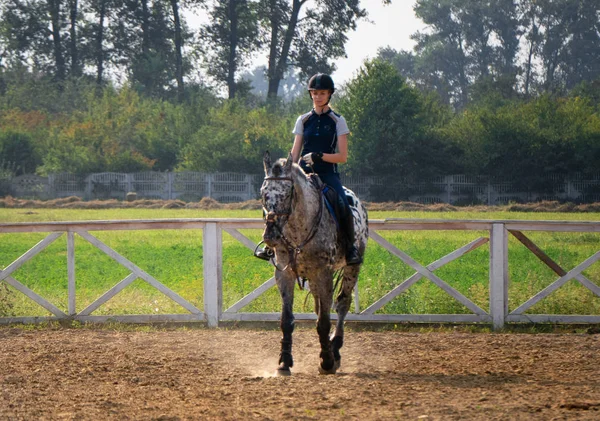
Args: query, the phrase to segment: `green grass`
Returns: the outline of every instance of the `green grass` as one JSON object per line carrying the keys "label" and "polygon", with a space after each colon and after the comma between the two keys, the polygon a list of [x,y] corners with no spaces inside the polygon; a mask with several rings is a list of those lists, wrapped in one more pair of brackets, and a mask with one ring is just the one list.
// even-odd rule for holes
{"label": "green grass", "polygon": [[[201,230],[158,230],[154,231],[121,231],[91,232],[99,239],[199,308],[203,308],[202,235]],[[0,222],[22,222],[225,217],[259,218],[261,211],[130,209],[77,210],[63,209],[0,209]],[[63,310],[67,311],[66,235],[62,237],[15,272],[13,277]],[[77,310],[80,311],[128,275],[129,271],[76,235]],[[251,256],[251,252],[229,235],[224,232],[223,303],[226,309],[273,275],[269,265]],[[382,236],[425,266],[480,236],[489,236],[485,231],[378,231]],[[371,240],[359,281],[360,302],[363,309],[413,274],[414,270]],[[555,274],[514,238],[509,237],[509,309],[512,310],[558,278]],[[489,308],[489,243],[436,271],[437,275],[485,310]],[[525,232],[527,236],[567,271],[573,268],[600,249],[600,233],[585,233]],[[438,314],[471,313],[426,278],[421,280],[384,307],[379,313]],[[92,314],[156,314],[187,313],[184,309],[143,281],[139,279]],[[587,213],[444,212],[370,212],[370,219],[403,218],[464,219],[599,220],[598,215]],[[600,314],[600,299],[575,281],[571,281],[534,306],[528,313],[569,314]],[[0,268],[4,268],[45,237],[45,233],[0,234]],[[0,314],[22,316],[42,316],[50,314],[10,286],[0,289]],[[243,311],[279,311],[281,302],[274,287],[247,307]],[[295,312],[312,312],[312,301],[304,291],[296,290]],[[583,272],[593,283],[600,284],[600,264],[596,263]],[[261,230],[241,230],[244,234],[256,242],[260,240]]]}

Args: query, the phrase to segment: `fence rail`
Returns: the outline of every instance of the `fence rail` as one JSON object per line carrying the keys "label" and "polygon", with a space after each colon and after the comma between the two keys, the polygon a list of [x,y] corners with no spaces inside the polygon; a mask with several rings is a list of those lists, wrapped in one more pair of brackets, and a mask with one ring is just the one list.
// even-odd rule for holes
{"label": "fence rail", "polygon": [[[99,199],[114,199],[125,200],[128,193],[135,193],[137,198],[170,200],[197,201],[204,197],[210,197],[225,203],[244,201],[258,198],[263,175],[231,173],[220,173],[210,174],[195,172],[145,172],[141,173],[99,173],[86,176],[63,173],[42,177],[34,175],[22,175],[0,183],[0,193],[31,199],[51,199],[78,195],[86,200]],[[600,201],[600,174],[589,176],[574,174],[569,176],[548,174],[543,189],[532,186],[524,186],[516,180],[462,175],[453,175],[417,180],[399,179],[393,180],[381,177],[363,177],[342,175],[342,182],[364,200],[371,201],[406,200],[425,204],[436,203],[467,204],[476,203],[494,205],[506,204],[510,202],[532,202],[544,200],[554,200],[587,203]]]}
{"label": "fence rail", "polygon": [[[109,320],[128,322],[178,321],[203,321],[214,328],[222,321],[266,321],[279,319],[279,313],[254,313],[241,310],[276,284],[272,277],[227,309],[223,308],[223,244],[222,233],[226,232],[252,251],[256,244],[240,232],[239,229],[262,229],[264,223],[259,219],[236,219],[206,218],[202,219],[175,219],[153,220],[24,223],[0,223],[0,233],[20,233],[43,232],[49,233],[44,239],[0,271],[0,282],[4,281],[51,313],[51,317],[20,317],[0,318],[0,323],[22,322],[26,323],[53,320],[74,320],[86,322],[103,322]],[[434,220],[388,219],[370,221],[370,238],[416,271],[407,280],[398,280],[398,285],[370,306],[361,311],[359,292],[355,292],[354,313],[348,315],[348,320],[375,322],[456,322],[489,323],[498,328],[512,322],[600,323],[600,315],[569,315],[525,314],[537,303],[573,278],[595,295],[600,297],[600,287],[584,276],[582,272],[600,259],[600,250],[569,271],[564,270],[529,239],[522,231],[575,232],[600,233],[600,222],[487,220]],[[202,230],[203,248],[203,275],[204,309],[198,308],[98,239],[90,232],[129,230],[176,230],[180,229]],[[66,312],[33,291],[12,276],[14,272],[65,233],[67,237],[67,255],[68,307]],[[129,270],[130,274],[82,310],[76,311],[75,235],[80,237]],[[437,231],[441,230],[486,231],[490,237],[481,237],[426,266],[422,265],[380,235],[380,231],[418,231],[422,230]],[[514,236],[540,260],[558,275],[558,279],[509,313],[508,306],[508,235]],[[489,242],[489,307],[483,309],[432,272]],[[142,279],[185,309],[189,314],[145,315],[117,315],[95,316],[90,314],[137,279]],[[420,279],[428,279],[470,310],[472,314],[374,314]],[[295,316],[299,320],[314,320],[315,314],[302,313]]]}

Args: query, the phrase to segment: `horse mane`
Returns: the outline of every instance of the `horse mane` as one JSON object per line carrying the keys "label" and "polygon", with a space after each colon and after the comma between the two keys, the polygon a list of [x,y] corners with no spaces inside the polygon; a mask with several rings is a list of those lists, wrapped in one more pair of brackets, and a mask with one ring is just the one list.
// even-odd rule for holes
{"label": "horse mane", "polygon": [[[304,171],[300,165],[296,163],[292,163],[292,164],[289,176],[293,178],[295,182],[301,183],[305,187],[310,187],[310,178]],[[271,175],[277,177],[284,176],[284,167],[286,166],[287,160],[284,158],[280,158],[272,165],[271,170]]]}

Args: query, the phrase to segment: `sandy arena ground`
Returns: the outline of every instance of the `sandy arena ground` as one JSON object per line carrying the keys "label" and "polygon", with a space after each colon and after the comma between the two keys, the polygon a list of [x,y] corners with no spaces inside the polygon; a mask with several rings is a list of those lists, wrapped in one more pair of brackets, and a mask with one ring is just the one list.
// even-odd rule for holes
{"label": "sandy arena ground", "polygon": [[319,347],[316,333],[311,324],[296,328],[294,348],[295,364],[292,377],[273,377],[278,357],[280,333],[275,329],[236,328],[212,330],[200,328],[138,331],[128,330],[50,328],[31,330],[15,327],[0,327],[0,420],[360,420],[600,420],[600,334],[506,334],[451,332],[347,331],[341,370],[335,376],[321,376],[317,371]]}

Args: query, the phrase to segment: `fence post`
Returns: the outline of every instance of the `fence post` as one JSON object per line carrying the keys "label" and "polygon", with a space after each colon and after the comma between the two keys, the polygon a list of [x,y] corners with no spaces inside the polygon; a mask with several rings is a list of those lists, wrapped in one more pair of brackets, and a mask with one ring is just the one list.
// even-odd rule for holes
{"label": "fence post", "polygon": [[133,180],[134,174],[130,173],[126,173],[125,176],[126,174],[127,192],[126,190],[124,199],[125,198],[127,193],[129,192],[133,192]]}
{"label": "fence post", "polygon": [[84,196],[86,200],[92,199],[93,189],[92,182],[92,178],[94,174],[89,174],[85,179],[86,186],[85,189]]}
{"label": "fence post", "polygon": [[253,191],[252,186],[253,188],[253,184],[252,182],[253,178],[252,175],[248,174],[245,175],[247,187],[247,193],[246,200],[249,200],[254,199]]}
{"label": "fence post", "polygon": [[220,317],[222,308],[222,232],[220,226],[215,223],[206,223],[203,230],[203,264],[204,286],[204,312],[208,327],[213,328],[217,328]]}
{"label": "fence post", "polygon": [[494,330],[502,329],[508,314],[508,237],[507,232],[503,223],[493,223],[490,235],[490,312],[492,319]]}
{"label": "fence post", "polygon": [[68,282],[68,313],[70,317],[76,314],[76,289],[75,268],[75,253],[74,232],[70,231],[67,234],[67,260]]}
{"label": "fence post", "polygon": [[52,199],[56,198],[55,181],[55,175],[56,174],[52,173],[48,175],[48,199]]}
{"label": "fence post", "polygon": [[207,197],[212,198],[212,174],[208,174],[206,175],[207,183]]}
{"label": "fence post", "polygon": [[173,194],[174,172],[167,172],[167,200],[171,200],[174,199]]}

